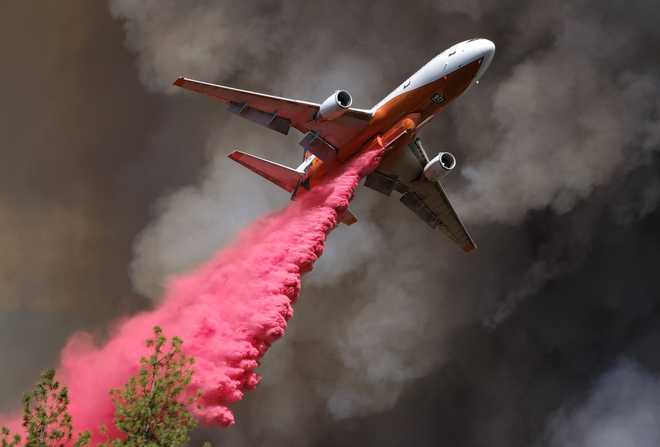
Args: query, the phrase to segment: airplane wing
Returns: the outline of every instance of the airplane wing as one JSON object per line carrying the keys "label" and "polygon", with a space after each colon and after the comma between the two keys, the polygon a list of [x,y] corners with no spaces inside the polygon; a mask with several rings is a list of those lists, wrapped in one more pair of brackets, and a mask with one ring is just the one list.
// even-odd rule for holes
{"label": "airplane wing", "polygon": [[407,184],[408,191],[402,195],[400,200],[431,227],[438,229],[467,252],[474,250],[476,245],[465,227],[461,221],[439,182],[428,181],[423,175],[417,180]]}
{"label": "airplane wing", "polygon": [[408,146],[411,152],[405,151],[403,147],[398,153],[389,153],[379,168],[367,177],[364,185],[389,196],[394,191],[401,193],[400,201],[431,227],[437,229],[467,252],[474,250],[476,245],[468,232],[438,181],[430,181],[420,172],[429,160],[418,138]]}
{"label": "airplane wing", "polygon": [[293,127],[303,133],[315,131],[325,139],[336,147],[340,147],[367,126],[372,117],[371,113],[365,110],[351,108],[343,115],[335,120],[319,122],[314,119],[320,105],[315,103],[279,97],[179,77],[173,84],[185,89],[206,95],[228,104],[230,111],[250,120],[284,134],[288,134],[289,128]]}

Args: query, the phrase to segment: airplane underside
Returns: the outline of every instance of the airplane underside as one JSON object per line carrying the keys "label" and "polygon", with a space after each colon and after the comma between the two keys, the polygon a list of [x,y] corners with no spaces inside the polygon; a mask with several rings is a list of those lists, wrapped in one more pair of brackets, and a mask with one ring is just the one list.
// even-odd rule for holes
{"label": "airplane underside", "polygon": [[[311,188],[335,166],[344,162],[360,152],[381,148],[388,151],[381,165],[366,178],[365,185],[385,195],[400,194],[400,201],[431,228],[439,230],[466,251],[473,251],[476,246],[445,193],[440,180],[455,168],[456,160],[450,152],[440,152],[430,159],[416,135],[420,128],[428,123],[436,114],[478,81],[491,62],[495,48],[493,43],[485,39],[472,39],[452,46],[431,60],[371,109],[352,108],[352,96],[345,90],[337,90],[320,103],[315,103],[279,97],[183,78],[176,79],[175,85],[213,98],[227,104],[229,112],[285,135],[293,128],[303,134],[300,144],[304,152],[304,162],[295,169],[238,150],[228,154],[230,158],[289,193],[294,200],[301,191]],[[358,220],[348,209],[341,220],[349,226]],[[396,157],[406,153],[409,162],[406,170]]]}

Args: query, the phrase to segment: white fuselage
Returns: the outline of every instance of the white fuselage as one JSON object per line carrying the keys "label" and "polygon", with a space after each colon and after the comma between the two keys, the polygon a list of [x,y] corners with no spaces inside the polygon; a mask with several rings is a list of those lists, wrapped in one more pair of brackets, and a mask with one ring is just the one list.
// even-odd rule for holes
{"label": "white fuselage", "polygon": [[474,83],[478,81],[489,66],[494,56],[495,50],[495,46],[493,42],[487,39],[478,38],[465,41],[456,44],[437,55],[373,107],[370,111],[374,112],[394,98],[405,93],[419,88],[432,83],[475,61],[483,59],[481,66],[477,74],[472,81]]}

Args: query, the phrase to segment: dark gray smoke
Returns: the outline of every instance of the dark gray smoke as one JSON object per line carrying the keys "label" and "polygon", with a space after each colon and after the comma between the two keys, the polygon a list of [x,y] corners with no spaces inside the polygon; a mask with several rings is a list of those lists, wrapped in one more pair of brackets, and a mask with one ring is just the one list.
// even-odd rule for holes
{"label": "dark gray smoke", "polygon": [[[480,251],[466,256],[414,218],[399,202],[362,189],[352,206],[361,223],[332,233],[327,252],[307,279],[287,336],[263,359],[264,384],[238,406],[238,426],[223,432],[200,433],[227,445],[352,445],[356,444],[506,446],[647,445],[656,440],[659,320],[657,266],[660,120],[658,64],[650,54],[660,46],[660,8],[653,2],[573,2],[562,5],[519,1],[380,2],[372,4],[349,2],[138,2],[114,0],[108,8],[81,2],[49,12],[16,5],[5,28],[17,38],[0,45],[0,53],[18,65],[3,85],[4,109],[12,120],[3,130],[9,169],[4,162],[2,284],[7,317],[0,348],[12,368],[1,394],[5,405],[48,363],[69,332],[83,327],[101,332],[109,320],[147,304],[129,289],[128,274],[138,295],[157,300],[167,276],[202,262],[254,217],[284,205],[287,197],[225,158],[235,146],[294,166],[300,160],[296,137],[283,138],[231,116],[208,98],[176,93],[169,84],[180,75],[319,102],[338,87],[351,91],[358,107],[369,107],[430,58],[453,43],[480,35],[497,43],[496,59],[480,85],[453,105],[421,134],[428,147],[457,153],[462,172],[447,179],[447,188],[480,244]],[[44,324],[54,336],[45,341],[35,328]],[[30,33],[18,23],[36,22]],[[643,400],[630,397],[646,390]]]}
{"label": "dark gray smoke", "polygon": [[166,190],[193,182],[205,160],[199,128],[205,124],[204,118],[185,119],[186,105],[180,105],[177,115],[161,107],[162,98],[147,94],[139,81],[133,57],[122,45],[125,37],[122,25],[113,20],[107,6],[80,0],[57,5],[32,2],[5,2],[0,15],[0,52],[5,70],[0,87],[2,151],[0,170],[0,344],[4,375],[0,384],[1,408],[15,407],[23,391],[38,377],[38,371],[55,363],[60,348],[71,333],[85,328],[101,335],[110,321],[144,307],[148,302],[133,292],[127,273],[133,238],[148,221],[150,205]]}
{"label": "dark gray smoke", "polygon": [[638,365],[629,361],[622,361],[595,383],[586,401],[576,405],[567,405],[561,409],[550,419],[545,440],[549,446],[574,447],[603,447],[627,446],[650,447],[658,445],[660,441],[660,381],[658,377],[646,371]]}

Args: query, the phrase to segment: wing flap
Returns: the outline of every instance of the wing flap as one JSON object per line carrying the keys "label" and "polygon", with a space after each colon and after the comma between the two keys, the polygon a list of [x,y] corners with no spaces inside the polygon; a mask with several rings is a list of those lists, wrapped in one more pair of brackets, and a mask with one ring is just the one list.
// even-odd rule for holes
{"label": "wing flap", "polygon": [[417,193],[410,191],[405,193],[401,196],[400,201],[432,228],[436,228],[438,224],[438,217],[425,203]]}
{"label": "wing flap", "polygon": [[268,113],[249,106],[245,102],[239,103],[231,101],[230,102],[228,109],[231,112],[256,123],[269,128],[285,135],[287,135],[291,126],[291,121],[278,115],[277,113]]}
{"label": "wing flap", "polygon": [[410,194],[414,194],[414,196],[409,196],[407,201],[414,204],[416,208],[409,207],[429,225],[433,228],[437,228],[453,241],[461,246],[464,251],[468,252],[476,249],[476,245],[465,227],[461,221],[439,182],[432,182],[423,177],[407,184],[409,190],[401,199],[404,204],[408,205],[403,199]]}
{"label": "wing flap", "polygon": [[423,170],[429,159],[420,139],[415,139],[408,145],[409,151],[392,152],[386,155],[378,170],[368,176],[364,185],[389,196],[394,190],[402,194],[400,201],[429,226],[440,231],[467,252],[474,250],[476,245],[449,200],[440,182],[429,181],[423,174]]}
{"label": "wing flap", "polygon": [[203,82],[185,78],[179,78],[174,82],[176,86],[214,98],[228,104],[235,113],[245,107],[289,120],[293,126],[305,133],[306,129],[303,124],[313,119],[320,105],[314,103],[280,97]]}
{"label": "wing flap", "polygon": [[370,111],[361,109],[351,108],[343,115],[333,121],[316,121],[315,117],[320,105],[316,103],[274,96],[195,80],[181,77],[174,82],[176,86],[211,97],[227,104],[233,113],[287,135],[290,126],[303,133],[314,131],[338,149],[365,128],[373,117]]}

